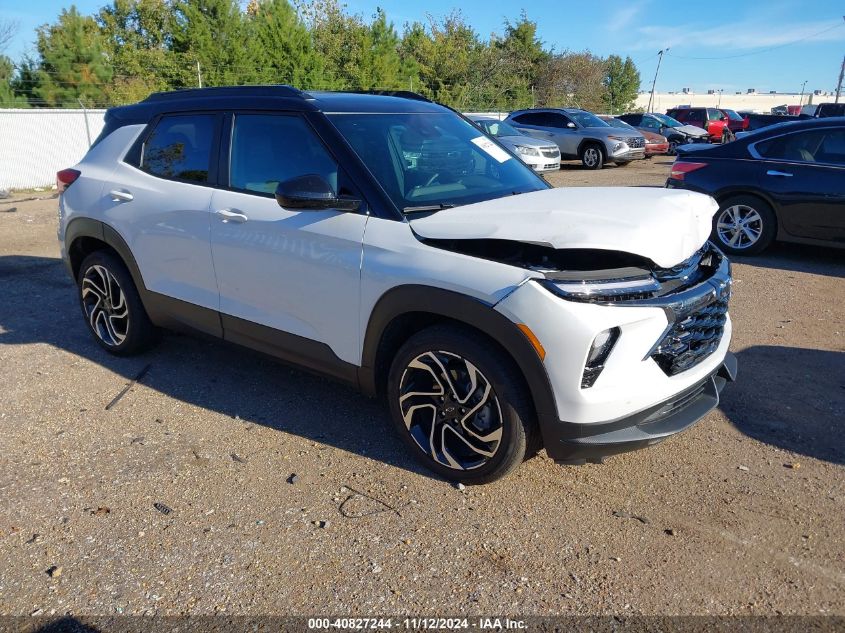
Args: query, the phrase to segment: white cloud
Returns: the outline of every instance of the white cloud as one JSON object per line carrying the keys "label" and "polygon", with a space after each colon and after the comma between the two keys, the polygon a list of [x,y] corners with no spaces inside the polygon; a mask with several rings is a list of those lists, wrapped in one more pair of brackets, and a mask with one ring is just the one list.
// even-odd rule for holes
{"label": "white cloud", "polygon": [[629,2],[622,8],[613,8],[606,23],[606,27],[608,31],[615,32],[620,31],[629,26],[642,11],[647,3],[643,2]]}
{"label": "white cloud", "polygon": [[[801,40],[805,42],[835,41],[845,39],[845,28],[829,28],[836,25],[830,21],[822,22],[809,22],[794,24],[788,26],[765,24],[756,19],[743,22],[736,22],[715,27],[701,28],[693,24],[672,27],[652,25],[637,28],[645,42],[635,47],[642,48],[658,46],[683,48],[677,54],[696,54],[694,49],[705,50],[718,49],[721,54],[728,55],[735,51],[743,51],[751,49],[779,46]],[[826,28],[830,29],[821,33]]]}

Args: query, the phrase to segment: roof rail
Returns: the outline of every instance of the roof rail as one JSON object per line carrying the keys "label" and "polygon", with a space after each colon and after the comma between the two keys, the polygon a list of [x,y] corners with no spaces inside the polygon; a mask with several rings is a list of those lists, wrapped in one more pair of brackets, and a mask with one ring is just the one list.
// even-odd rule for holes
{"label": "roof rail", "polygon": [[389,96],[427,102],[431,103],[432,101],[428,98],[418,93],[412,91],[402,90],[363,89],[362,89],[358,90],[338,91],[341,92],[346,92],[354,94],[364,94],[384,96]]}
{"label": "roof rail", "polygon": [[242,96],[290,97],[304,99],[311,98],[308,94],[289,85],[279,84],[275,85],[260,85],[228,86],[201,88],[192,88],[152,93],[144,100],[150,102],[209,97]]}

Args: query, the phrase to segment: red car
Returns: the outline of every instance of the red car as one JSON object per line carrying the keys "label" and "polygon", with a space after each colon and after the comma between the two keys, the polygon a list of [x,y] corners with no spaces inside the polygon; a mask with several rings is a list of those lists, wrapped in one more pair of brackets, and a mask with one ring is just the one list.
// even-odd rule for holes
{"label": "red car", "polygon": [[684,124],[698,127],[707,130],[712,142],[720,142],[724,143],[733,140],[734,136],[728,124],[728,117],[716,108],[694,107],[682,107],[668,110],[666,114]]}
{"label": "red car", "polygon": [[602,115],[598,117],[603,120],[611,126],[636,132],[645,137],[645,157],[648,158],[660,154],[667,154],[669,150],[669,143],[667,138],[659,134],[634,127],[622,120],[612,116]]}
{"label": "red car", "polygon": [[746,130],[748,126],[748,119],[735,111],[730,109],[719,109],[723,114],[728,117],[728,121],[727,121],[730,131],[735,134],[737,132]]}

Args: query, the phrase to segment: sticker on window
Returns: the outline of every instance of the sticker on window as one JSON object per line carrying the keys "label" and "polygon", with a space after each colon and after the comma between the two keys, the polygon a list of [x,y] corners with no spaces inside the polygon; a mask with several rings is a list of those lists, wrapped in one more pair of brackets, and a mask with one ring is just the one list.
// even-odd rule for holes
{"label": "sticker on window", "polygon": [[502,163],[510,159],[511,157],[508,153],[489,139],[482,136],[473,139],[470,141],[501,164]]}

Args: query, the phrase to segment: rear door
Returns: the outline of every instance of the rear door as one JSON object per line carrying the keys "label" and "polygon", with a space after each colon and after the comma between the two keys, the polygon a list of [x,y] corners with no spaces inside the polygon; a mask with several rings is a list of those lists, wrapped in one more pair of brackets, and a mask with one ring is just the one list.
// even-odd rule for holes
{"label": "rear door", "polygon": [[[199,112],[194,113],[166,114],[156,119],[115,170],[103,189],[102,207],[109,224],[117,230],[130,247],[147,289],[165,296],[216,310],[218,306],[218,296],[208,239],[209,225],[209,206],[213,190],[221,114]],[[212,327],[210,331],[219,334],[219,328]],[[194,324],[201,329],[209,330],[200,324]]]}
{"label": "rear door", "polygon": [[761,180],[763,188],[768,191],[778,205],[778,213],[784,230],[792,236],[824,240],[831,240],[845,243],[845,126],[802,131],[755,144],[754,150],[763,158]]}
{"label": "rear door", "polygon": [[[336,194],[361,197],[303,114],[235,112],[226,122],[221,188],[215,191],[211,203],[211,247],[220,295],[220,309],[225,338],[256,348],[271,348],[277,354],[309,366],[308,357],[338,358],[349,363],[359,363],[360,350],[358,316],[363,233],[367,220],[365,204],[360,212],[343,212],[332,209],[316,211],[282,208],[273,195],[279,182],[306,175],[316,175],[328,182]],[[331,368],[315,367],[328,372]]]}

